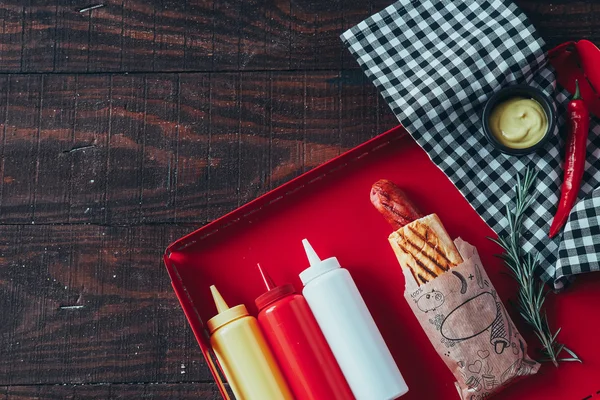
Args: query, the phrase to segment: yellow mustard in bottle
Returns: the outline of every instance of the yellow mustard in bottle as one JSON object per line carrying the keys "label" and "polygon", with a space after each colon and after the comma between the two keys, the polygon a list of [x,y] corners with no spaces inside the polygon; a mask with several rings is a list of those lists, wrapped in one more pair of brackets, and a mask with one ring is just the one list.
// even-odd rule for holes
{"label": "yellow mustard in bottle", "polygon": [[219,362],[236,398],[240,400],[293,400],[293,397],[255,318],[250,316],[245,306],[241,304],[230,308],[224,300],[214,285],[210,289],[217,308],[218,314],[206,322],[210,333],[210,342]]}
{"label": "yellow mustard in bottle", "polygon": [[516,149],[522,149],[530,147],[538,143],[545,135],[548,129],[548,118],[541,104],[535,100],[522,97],[513,97],[495,106],[491,112],[489,119],[489,123],[492,133],[497,140],[505,146]]}

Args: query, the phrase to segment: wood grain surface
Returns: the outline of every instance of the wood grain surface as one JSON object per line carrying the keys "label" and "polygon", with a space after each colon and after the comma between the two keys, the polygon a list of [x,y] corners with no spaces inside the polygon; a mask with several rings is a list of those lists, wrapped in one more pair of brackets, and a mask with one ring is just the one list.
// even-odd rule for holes
{"label": "wood grain surface", "polygon": [[[4,0],[0,6],[0,134],[0,399],[219,399],[218,394],[171,287],[160,256],[168,243],[395,125],[396,120],[338,38],[341,32],[392,2],[379,0],[286,1],[228,0],[130,0],[82,1]],[[550,46],[584,37],[600,43],[600,1],[517,1]],[[98,4],[103,6],[89,11],[79,11]]]}
{"label": "wood grain surface", "polygon": [[[46,1],[5,0],[0,7],[0,55],[0,72],[75,72],[140,71],[146,72],[161,71],[232,71],[357,69],[358,65],[343,47],[338,37],[341,32],[390,4],[390,0],[303,0],[299,1],[281,0],[114,0],[92,1],[74,0]],[[600,20],[600,3],[596,0],[586,1],[558,0],[550,3],[538,0],[516,0],[551,47],[567,40],[586,38],[597,41],[600,37],[596,21]],[[99,3],[104,6],[89,11],[79,12]]]}
{"label": "wood grain surface", "polygon": [[64,400],[91,399],[98,400],[131,399],[177,400],[184,399],[220,400],[221,397],[215,383],[199,383],[181,382],[179,383],[155,383],[151,384],[143,383],[94,384],[86,385],[48,385],[10,386],[0,387],[0,398],[5,399],[18,400],[41,399]]}

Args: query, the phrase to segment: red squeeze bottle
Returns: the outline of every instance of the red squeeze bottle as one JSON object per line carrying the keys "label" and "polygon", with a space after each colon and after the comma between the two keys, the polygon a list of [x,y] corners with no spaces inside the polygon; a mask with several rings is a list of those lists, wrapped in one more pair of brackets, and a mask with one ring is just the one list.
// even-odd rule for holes
{"label": "red squeeze bottle", "polygon": [[354,398],[350,389],[306,301],[302,295],[296,293],[294,287],[290,284],[276,286],[258,264],[259,269],[268,290],[254,301],[259,310],[258,319],[259,324],[265,336],[294,395],[297,400],[349,400]]}

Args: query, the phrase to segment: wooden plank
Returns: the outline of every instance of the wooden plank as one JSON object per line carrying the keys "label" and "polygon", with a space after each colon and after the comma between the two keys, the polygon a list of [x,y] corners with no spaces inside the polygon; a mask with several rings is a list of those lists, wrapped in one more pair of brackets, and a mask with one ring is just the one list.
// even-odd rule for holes
{"label": "wooden plank", "polygon": [[54,71],[55,48],[56,42],[57,11],[58,7],[54,2],[29,0],[31,1],[24,2],[22,21],[23,25],[22,51],[21,58],[21,66],[20,70],[24,72],[37,71]]}
{"label": "wooden plank", "polygon": [[232,0],[222,1],[214,0],[212,3],[213,24],[212,51],[213,51],[212,66],[212,70],[237,70],[239,66],[240,53],[239,32],[241,16],[241,5],[244,0]]}
{"label": "wooden plank", "polygon": [[88,71],[89,48],[90,36],[91,12],[82,13],[78,11],[83,8],[81,0],[62,0],[57,8],[56,35],[54,65],[53,70],[61,72],[74,71]]}
{"label": "wooden plank", "polygon": [[78,399],[99,400],[123,400],[135,398],[165,400],[195,400],[199,399],[210,400],[220,400],[221,398],[216,385],[212,383],[127,383],[121,384],[99,383],[79,385],[70,384],[60,385],[31,385],[0,387],[0,395],[3,400],[27,400],[31,399],[42,400],[74,400]]}
{"label": "wooden plank", "polygon": [[184,58],[183,63],[180,63],[180,68],[184,68],[187,71],[200,71],[207,68],[214,69],[213,64],[213,56],[214,52],[213,43],[213,30],[215,16],[213,10],[214,4],[214,0],[188,0],[185,19],[185,37]]}
{"label": "wooden plank", "polygon": [[[124,31],[123,19],[124,17],[123,4],[123,0],[104,0],[101,2],[79,3],[80,9],[91,8],[88,12],[79,12],[81,15],[89,20],[88,59],[86,71],[119,71],[122,67],[122,55]],[[88,5],[102,4],[103,7],[95,8],[87,7]]]}
{"label": "wooden plank", "polygon": [[3,135],[4,149],[3,147],[2,174],[0,208],[3,222],[33,221],[35,196],[38,169],[37,164],[40,148],[39,144],[40,134],[40,113],[42,105],[43,76],[9,76],[6,80],[4,89],[7,93],[8,103],[5,113],[5,123]]}
{"label": "wooden plank", "polygon": [[3,177],[0,187],[0,223],[87,223],[117,225],[178,222],[206,223],[278,185],[395,125],[396,120],[360,71],[334,72],[257,72],[247,73],[132,75],[13,75],[0,80],[5,95],[0,98],[0,120],[6,119],[1,157]]}
{"label": "wooden plank", "polygon": [[71,160],[73,129],[75,115],[76,93],[76,80],[74,76],[44,75],[42,88],[43,98],[40,102],[41,108],[32,109],[40,115],[38,139],[37,160],[31,158],[31,162],[36,162],[36,168],[32,220],[38,223],[50,223],[65,222],[68,218],[70,210],[71,187],[69,178],[72,177]]}
{"label": "wooden plank", "polygon": [[[310,83],[306,73],[283,73],[275,74],[271,73],[269,85],[270,112],[269,151],[268,178],[267,183],[269,189],[275,188],[280,184],[297,176],[309,168],[310,159],[307,163],[307,147],[311,147],[311,140],[306,136],[311,127],[317,127],[322,121],[315,115],[310,115],[313,110],[323,117],[327,117],[323,110],[315,110],[315,104],[307,101],[307,96],[313,97],[315,92],[323,87],[320,78],[322,74],[311,75]],[[324,91],[320,97],[325,102],[334,102],[330,93]],[[322,126],[321,134],[327,135],[331,133],[330,127]]]}
{"label": "wooden plank", "polygon": [[289,6],[288,2],[282,1],[274,2],[270,4],[260,0],[243,0],[241,4],[241,9],[239,27],[239,70],[282,70],[290,68],[290,29]]}
{"label": "wooden plank", "polygon": [[[186,2],[181,0],[162,0],[155,5],[155,29],[153,71],[178,71],[185,70],[185,62],[186,58],[185,54],[186,46],[187,9]],[[179,60],[179,64],[173,63],[173,60]]]}
{"label": "wooden plank", "polygon": [[71,163],[71,174],[69,179],[71,188],[69,222],[105,223],[106,217],[106,192],[108,164],[110,153],[110,147],[111,106],[112,76],[81,75],[76,77],[75,111],[72,138],[71,151],[65,154]]}
{"label": "wooden plank", "polygon": [[[273,113],[274,105],[279,99],[273,99],[273,74],[268,72],[249,74],[241,74],[240,107],[240,128],[242,144],[239,155],[240,171],[240,195],[242,203],[266,193],[273,186],[270,180],[273,151],[272,141],[273,121]],[[302,136],[298,135],[296,140],[301,140]],[[296,115],[299,119],[301,114]]]}
{"label": "wooden plank", "polygon": [[[317,69],[324,65],[339,66],[344,49],[339,36],[342,32],[343,10],[346,5],[342,0],[332,0],[325,2],[316,0],[301,2],[290,2],[290,69]],[[356,7],[358,3],[349,4],[350,8]],[[328,32],[326,35],[321,32]]]}
{"label": "wooden plank", "polygon": [[5,152],[7,140],[8,124],[8,111],[10,95],[10,76],[4,76],[0,81],[0,90],[3,94],[0,98],[0,132],[2,136],[0,143],[0,175],[2,178],[0,181],[0,213],[2,210],[2,200],[5,182],[10,183],[12,178],[6,179],[5,173],[6,169],[6,161]]}
{"label": "wooden plank", "polygon": [[104,227],[81,225],[2,225],[0,229],[0,252],[4,266],[0,271],[0,304],[3,310],[0,316],[0,385],[113,382],[172,382],[205,381],[211,378],[171,287],[161,256],[168,243],[191,231],[191,227],[164,226]]}
{"label": "wooden plank", "polygon": [[600,46],[600,26],[598,22],[600,19],[600,5],[598,2],[580,1],[565,1],[548,3],[540,0],[516,0],[516,2],[527,15],[532,23],[537,29],[543,39],[547,42],[548,48],[554,47],[564,42],[573,40],[588,39]]}
{"label": "wooden plank", "polygon": [[179,76],[174,74],[148,76],[146,82],[146,107],[144,143],[144,157],[143,176],[141,182],[142,188],[141,207],[143,211],[142,222],[174,222],[176,213],[175,201],[177,188],[177,145],[179,130]]}
{"label": "wooden plank", "polygon": [[1,25],[0,44],[0,71],[19,71],[21,66],[23,43],[23,6],[16,1],[15,4],[3,3],[0,7],[0,21]]}
{"label": "wooden plank", "polygon": [[[360,69],[338,38],[342,32],[390,4],[391,0],[371,0],[301,1],[281,0],[266,3],[254,0],[190,0],[186,2],[174,0],[107,0],[100,3],[105,6],[83,13],[78,10],[94,4],[71,0],[32,0],[25,4],[12,0],[0,4],[2,20],[0,47],[0,71],[18,72],[22,71],[41,72],[50,71],[77,72],[132,71],[204,71],[331,69]],[[585,38],[600,43],[600,27],[595,23],[600,17],[600,4],[587,1],[548,3],[541,0],[516,0],[551,47],[568,40]]]}
{"label": "wooden plank", "polygon": [[138,75],[115,75],[112,81],[111,121],[110,130],[110,150],[108,162],[108,172],[106,190],[106,222],[111,223],[117,215],[119,224],[131,225],[142,222],[143,214],[143,191],[140,184],[144,178],[144,155],[146,139],[146,111],[147,77]]}
{"label": "wooden plank", "polygon": [[[153,4],[147,1],[131,0],[123,0],[123,22],[121,65],[121,70],[126,71],[152,71],[154,66],[155,14],[155,8]],[[172,60],[181,65],[181,60]]]}
{"label": "wooden plank", "polygon": [[211,74],[182,74],[180,78],[179,137],[178,147],[179,153],[177,168],[178,173],[177,184],[177,200],[176,215],[178,220],[189,221],[198,221],[203,224],[216,217],[210,212],[211,208],[208,203],[209,177],[211,172],[210,159],[210,149],[212,137],[211,118]]}
{"label": "wooden plank", "polygon": [[[340,128],[341,132],[340,137],[341,146],[345,148],[352,147],[354,143],[366,140],[365,138],[372,137],[386,130],[388,126],[392,125],[396,122],[390,114],[386,104],[384,109],[379,109],[379,103],[385,102],[377,92],[369,89],[370,82],[361,70],[349,70],[340,72],[338,76],[330,79],[330,84],[338,87],[340,102]],[[382,118],[387,118],[382,127],[380,125],[378,120]],[[355,101],[356,98],[364,99],[360,104]]]}
{"label": "wooden plank", "polygon": [[230,211],[237,207],[240,202],[240,184],[239,180],[241,171],[238,167],[241,141],[240,128],[240,104],[239,100],[240,84],[240,77],[238,73],[212,74],[210,78],[210,137],[208,181],[207,207],[210,211],[209,219],[213,219]]}
{"label": "wooden plank", "polygon": [[[341,83],[339,79],[339,73],[321,73],[319,81],[306,83],[306,95],[305,120],[312,122],[305,127],[306,147],[305,164],[308,169],[320,164],[326,159],[330,159],[337,156],[346,149],[341,145],[342,131],[342,112]],[[327,92],[327,96],[318,95],[322,91]]]}

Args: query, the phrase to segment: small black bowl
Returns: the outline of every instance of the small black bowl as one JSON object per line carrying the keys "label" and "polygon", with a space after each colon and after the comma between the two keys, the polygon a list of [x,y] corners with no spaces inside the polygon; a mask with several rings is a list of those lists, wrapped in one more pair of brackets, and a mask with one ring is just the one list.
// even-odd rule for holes
{"label": "small black bowl", "polygon": [[[525,85],[516,85],[503,88],[489,98],[484,107],[482,114],[482,123],[484,133],[487,139],[495,148],[504,153],[517,156],[522,155],[529,154],[544,146],[551,136],[555,128],[556,112],[552,101],[540,90],[534,87]],[[491,130],[489,123],[490,114],[496,105],[504,101],[517,96],[536,100],[543,108],[547,118],[548,124],[548,128],[545,134],[541,140],[535,144],[527,148],[519,149],[511,148],[504,145],[497,140]]]}

